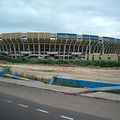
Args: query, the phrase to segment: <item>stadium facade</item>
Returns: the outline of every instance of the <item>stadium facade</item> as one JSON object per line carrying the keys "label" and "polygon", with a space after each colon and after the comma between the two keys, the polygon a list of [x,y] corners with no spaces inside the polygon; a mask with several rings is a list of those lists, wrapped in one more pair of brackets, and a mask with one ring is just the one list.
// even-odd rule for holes
{"label": "stadium facade", "polygon": [[26,33],[6,33],[0,34],[0,53],[3,54],[3,53],[9,56],[11,56],[15,57],[20,56],[30,58],[48,59],[77,60],[106,60],[117,61],[120,54],[120,39],[109,37],[104,37],[106,36],[101,37],[96,35],[75,34],[65,33],[57,33],[39,32],[30,32]]}

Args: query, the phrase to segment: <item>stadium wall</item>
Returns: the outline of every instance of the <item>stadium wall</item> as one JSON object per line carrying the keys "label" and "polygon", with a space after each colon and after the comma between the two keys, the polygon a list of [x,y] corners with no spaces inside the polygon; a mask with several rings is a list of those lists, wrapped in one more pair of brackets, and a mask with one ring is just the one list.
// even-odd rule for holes
{"label": "stadium wall", "polygon": [[19,56],[23,57],[30,58],[49,59],[71,60],[105,60],[105,61],[109,60],[114,61],[118,61],[118,57],[120,54],[120,39],[108,37],[102,37],[94,35],[87,35],[81,34],[83,35],[78,34],[64,33],[59,33],[39,32],[34,32],[22,33],[18,32],[20,33],[4,33],[0,35],[0,53],[3,54],[3,53],[9,56],[15,57]]}

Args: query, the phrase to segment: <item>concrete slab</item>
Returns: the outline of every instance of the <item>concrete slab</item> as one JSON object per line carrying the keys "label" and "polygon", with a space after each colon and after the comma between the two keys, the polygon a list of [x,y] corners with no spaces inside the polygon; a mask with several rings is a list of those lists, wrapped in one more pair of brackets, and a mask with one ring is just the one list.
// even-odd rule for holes
{"label": "concrete slab", "polygon": [[120,101],[120,95],[118,94],[111,93],[103,92],[97,92],[93,93],[81,94],[83,96],[91,97],[103,99],[111,100]]}

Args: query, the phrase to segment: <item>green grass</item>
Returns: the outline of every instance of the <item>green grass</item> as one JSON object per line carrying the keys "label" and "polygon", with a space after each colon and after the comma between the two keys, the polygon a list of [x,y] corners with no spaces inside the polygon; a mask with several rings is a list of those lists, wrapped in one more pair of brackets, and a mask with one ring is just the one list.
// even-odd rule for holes
{"label": "green grass", "polygon": [[11,67],[9,66],[2,66],[2,71],[6,72],[10,72],[8,73],[15,76],[17,76],[25,78],[34,80],[42,82],[47,84],[51,81],[48,79],[46,79],[43,77],[40,78],[34,75],[27,73],[23,72],[25,73],[21,72],[12,72]]}
{"label": "green grass", "polygon": [[47,84],[51,81],[48,79],[46,79],[43,77],[40,78],[34,75],[28,73],[18,72],[13,72],[10,74],[17,76],[30,79],[37,81],[43,82],[43,83]]}
{"label": "green grass", "polygon": [[5,72],[7,72],[11,73],[11,67],[9,66],[2,66],[2,70]]}
{"label": "green grass", "polygon": [[63,86],[71,87],[80,88],[84,88],[82,86],[76,85],[71,84],[73,83],[69,83],[58,81],[56,80],[54,83],[54,85],[58,85]]}
{"label": "green grass", "polygon": [[75,61],[67,60],[52,60],[46,59],[48,60],[43,59],[45,60],[37,59],[38,58],[34,59],[33,58],[29,59],[21,57],[15,57],[17,58],[6,56],[0,56],[0,60],[5,60],[9,62],[15,63],[19,63],[34,64],[42,64],[57,65],[64,65],[73,66],[71,65],[78,66],[87,66],[91,67],[93,66],[106,67],[120,67],[120,60],[119,62],[113,61],[87,61],[79,60]]}

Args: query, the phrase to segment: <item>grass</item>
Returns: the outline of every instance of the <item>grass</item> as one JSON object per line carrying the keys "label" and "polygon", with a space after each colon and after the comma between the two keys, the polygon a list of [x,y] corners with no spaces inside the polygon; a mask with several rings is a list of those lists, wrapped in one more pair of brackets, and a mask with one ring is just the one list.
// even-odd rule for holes
{"label": "grass", "polygon": [[74,61],[68,60],[70,61],[66,60],[51,60],[47,59],[47,60],[45,59],[43,60],[35,58],[37,59],[30,58],[32,59],[29,58],[29,59],[21,57],[15,57],[17,58],[6,56],[0,56],[0,60],[5,60],[9,62],[15,63],[19,63],[34,64],[42,64],[57,65],[63,65],[74,66],[72,65],[77,66],[87,66],[92,67],[92,66],[107,67],[120,67],[120,60],[119,62],[113,61],[101,61],[103,60],[99,61],[86,61],[80,60]]}
{"label": "grass", "polygon": [[43,77],[40,78],[34,75],[27,73],[19,72],[15,72],[10,74],[21,77],[26,78],[33,80],[42,82],[46,84],[47,84],[51,81],[48,79],[46,79]]}
{"label": "grass", "polygon": [[69,83],[58,81],[56,80],[54,83],[54,85],[58,85],[63,86],[71,87],[80,88],[84,88],[82,86],[76,85],[71,84],[73,83]]}
{"label": "grass", "polygon": [[40,78],[34,75],[28,73],[18,72],[12,72],[11,67],[9,66],[2,66],[2,71],[4,72],[8,72],[12,75],[21,77],[29,79],[39,81],[47,84],[51,81],[48,79],[46,79],[43,77]]}
{"label": "grass", "polygon": [[2,66],[2,70],[5,72],[7,72],[11,73],[11,67],[9,66]]}

